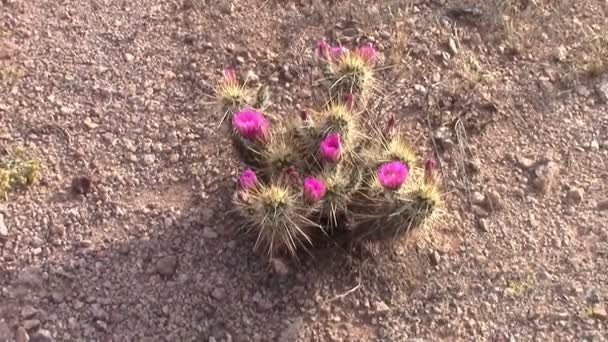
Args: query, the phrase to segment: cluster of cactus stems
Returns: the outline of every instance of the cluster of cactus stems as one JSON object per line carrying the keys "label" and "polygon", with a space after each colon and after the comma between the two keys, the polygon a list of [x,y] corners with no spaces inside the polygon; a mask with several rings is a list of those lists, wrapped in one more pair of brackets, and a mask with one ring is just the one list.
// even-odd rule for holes
{"label": "cluster of cactus stems", "polygon": [[233,144],[241,159],[247,166],[240,175],[234,202],[244,222],[243,227],[257,237],[255,248],[263,248],[269,256],[286,255],[297,256],[299,251],[308,249],[321,239],[332,238],[338,230],[350,234],[355,241],[374,240],[395,240],[431,223],[442,208],[440,184],[435,162],[431,158],[422,163],[403,135],[394,134],[395,118],[388,119],[384,129],[376,123],[382,119],[378,114],[374,119],[365,116],[368,100],[376,93],[374,72],[378,61],[378,52],[370,43],[351,50],[341,46],[331,46],[323,39],[316,47],[316,56],[321,67],[328,101],[297,120],[281,119],[265,111],[256,92],[239,79],[233,69],[224,69],[224,76],[216,88],[216,96],[223,113],[222,123],[229,128]]}
{"label": "cluster of cactus stems", "polygon": [[14,151],[1,158],[0,156],[0,200],[5,200],[8,198],[8,194],[17,187],[36,184],[41,179],[41,166],[39,162],[29,157],[23,148],[16,148]]}

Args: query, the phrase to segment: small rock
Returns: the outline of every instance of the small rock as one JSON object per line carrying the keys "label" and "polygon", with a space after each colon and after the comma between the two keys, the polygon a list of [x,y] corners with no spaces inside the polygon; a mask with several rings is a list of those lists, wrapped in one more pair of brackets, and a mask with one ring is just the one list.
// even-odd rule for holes
{"label": "small rock", "polygon": [[124,56],[125,60],[129,63],[133,62],[135,60],[135,56],[129,53],[125,53]]}
{"label": "small rock", "polygon": [[489,216],[489,213],[483,208],[477,205],[472,205],[471,209],[474,214],[481,218],[485,218]]}
{"label": "small rock", "polygon": [[259,82],[259,77],[253,70],[249,70],[245,73],[244,78],[248,83],[250,82],[253,84],[257,84],[255,83]]}
{"label": "small rock", "polygon": [[443,126],[439,128],[434,132],[433,133],[433,139],[446,150],[449,149],[454,146],[454,143],[452,139],[452,135],[448,127]]}
{"label": "small rock", "polygon": [[179,154],[175,153],[174,153],[169,156],[169,161],[172,163],[176,163],[178,162],[180,158]]}
{"label": "small rock", "polygon": [[225,296],[225,292],[223,288],[217,287],[212,291],[211,295],[218,300],[222,300]]}
{"label": "small rock", "polygon": [[203,237],[209,239],[214,239],[218,237],[218,234],[210,227],[204,227],[203,230]]}
{"label": "small rock", "polygon": [[548,161],[542,163],[535,168],[534,173],[535,178],[533,179],[532,184],[537,191],[543,194],[548,193],[556,184],[559,173],[559,169],[556,163],[552,161]]}
{"label": "small rock", "polygon": [[273,271],[277,274],[283,276],[288,274],[289,272],[289,268],[284,260],[283,260],[279,258],[271,258],[270,261]]}
{"label": "small rock", "polygon": [[427,90],[424,86],[419,84],[415,84],[413,87],[417,92],[423,95],[426,95],[428,91]]}
{"label": "small rock", "polygon": [[482,205],[485,201],[486,200],[485,196],[481,193],[476,191],[471,194],[471,203],[478,205]]}
{"label": "small rock", "polygon": [[450,52],[454,55],[456,55],[458,53],[458,49],[456,43],[454,39],[450,38],[448,42],[448,46],[450,50]]}
{"label": "small rock", "polygon": [[30,342],[53,342],[54,340],[51,335],[50,331],[49,331],[45,329],[41,329],[31,336]]}
{"label": "small rock", "polygon": [[432,251],[429,256],[431,264],[434,266],[438,266],[441,260],[441,257],[437,251]]}
{"label": "small rock", "polygon": [[373,307],[375,312],[378,313],[384,313],[390,311],[390,307],[383,301],[381,300],[375,302]]}
{"label": "small rock", "polygon": [[557,61],[562,62],[566,60],[567,56],[567,51],[565,47],[560,45],[555,50],[553,54],[554,59]]}
{"label": "small rock", "polygon": [[22,269],[18,276],[17,281],[19,284],[33,286],[40,286],[43,281],[39,267],[30,266]]}
{"label": "small rock", "polygon": [[578,85],[575,89],[576,92],[579,96],[586,97],[590,96],[591,94],[590,90],[585,86],[583,85]]}
{"label": "small rock", "polygon": [[167,256],[157,261],[156,266],[156,270],[159,274],[163,276],[168,277],[172,276],[175,272],[176,271],[177,263],[178,260],[176,256]]}
{"label": "small rock", "polygon": [[595,88],[598,98],[599,96],[600,101],[604,103],[608,103],[608,80],[597,85]]}
{"label": "small rock", "polygon": [[474,174],[478,174],[481,170],[481,160],[477,158],[473,158],[475,159],[469,160],[467,161],[467,165],[466,165],[469,171]]}
{"label": "small rock", "polygon": [[154,164],[155,160],[155,155],[151,154],[146,154],[143,156],[143,160],[144,164],[149,166],[150,165]]}
{"label": "small rock", "polygon": [[480,231],[484,232],[488,232],[488,224],[486,219],[481,218],[477,220],[477,227],[478,227]]}
{"label": "small rock", "polygon": [[9,59],[16,55],[19,52],[19,48],[14,44],[10,42],[6,41],[2,41],[1,43],[0,41],[0,60],[7,59]]}
{"label": "small rock", "polygon": [[91,305],[91,310],[90,310],[93,317],[98,320],[102,320],[106,318],[107,317],[107,313],[103,310],[100,304],[96,303],[95,303]]}
{"label": "small rock", "polygon": [[589,146],[590,150],[595,151],[599,150],[600,146],[598,141],[596,140],[592,140],[589,144]]}
{"label": "small rock", "polygon": [[88,175],[76,177],[71,181],[71,190],[73,193],[86,196],[88,194],[93,190],[94,186],[97,181],[96,177]]}
{"label": "small rock", "polygon": [[38,311],[37,309],[30,305],[25,305],[21,310],[21,317],[24,319],[29,319],[36,315]]}
{"label": "small rock", "polygon": [[566,199],[567,203],[575,205],[581,203],[583,199],[583,190],[578,188],[573,187],[568,191],[566,195]]}
{"label": "small rock", "polygon": [[597,205],[597,209],[601,211],[603,211],[608,210],[608,199],[603,199],[605,200],[600,200]]}
{"label": "small rock", "polygon": [[526,170],[528,170],[532,168],[535,164],[535,163],[532,159],[526,158],[522,156],[517,156],[516,158],[518,166],[523,169]]}
{"label": "small rock", "polygon": [[503,209],[503,203],[500,195],[497,191],[493,190],[489,191],[485,197],[485,205],[488,210],[493,211],[498,211],[502,209]]}
{"label": "small rock", "polygon": [[594,304],[592,308],[592,317],[604,320],[608,320],[608,314],[606,308],[603,304]]}
{"label": "small rock", "polygon": [[5,223],[4,216],[1,212],[0,214],[0,240],[4,240],[4,239],[8,238],[9,235],[8,228]]}
{"label": "small rock", "polygon": [[15,342],[26,342],[30,341],[30,338],[25,328],[20,326],[21,327],[18,327],[15,333]]}
{"label": "small rock", "polygon": [[23,327],[27,330],[29,331],[34,330],[40,327],[41,322],[37,319],[30,319],[32,320],[27,320],[23,321]]}

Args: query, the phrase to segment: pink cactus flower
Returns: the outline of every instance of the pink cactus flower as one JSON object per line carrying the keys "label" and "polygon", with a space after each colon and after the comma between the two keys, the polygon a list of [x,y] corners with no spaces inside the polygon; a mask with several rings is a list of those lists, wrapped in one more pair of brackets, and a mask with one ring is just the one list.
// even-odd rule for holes
{"label": "pink cactus flower", "polygon": [[251,140],[264,140],[268,137],[269,129],[269,125],[268,121],[263,114],[252,109],[245,109],[233,115],[233,126],[240,135]]}
{"label": "pink cactus flower", "polygon": [[317,57],[322,58],[327,58],[330,56],[331,48],[331,47],[324,38],[317,43],[316,49]]}
{"label": "pink cactus flower", "polygon": [[225,68],[223,71],[224,78],[228,81],[232,82],[236,81],[237,75],[236,77],[236,72],[234,69],[230,68]]}
{"label": "pink cactus flower", "polygon": [[239,184],[241,188],[241,189],[246,190],[253,188],[257,185],[258,181],[256,174],[254,171],[248,168],[241,175],[239,179]]}
{"label": "pink cactus flower", "polygon": [[368,43],[364,45],[359,47],[356,51],[358,55],[370,64],[372,64],[376,62],[377,58],[377,51],[373,46],[371,43]]}
{"label": "pink cactus flower", "polygon": [[400,161],[394,161],[383,164],[379,167],[378,174],[379,180],[382,186],[388,189],[398,189],[406,180],[409,174],[409,167],[404,163]]}
{"label": "pink cactus flower", "polygon": [[337,46],[332,48],[331,49],[330,54],[332,59],[336,60],[340,59],[343,55],[347,53],[348,51],[345,47],[341,46]]}
{"label": "pink cactus flower", "polygon": [[317,178],[311,177],[306,177],[304,181],[304,185],[303,189],[304,193],[304,197],[306,201],[313,203],[320,201],[324,196],[326,192],[326,187],[325,183],[321,180]]}
{"label": "pink cactus flower", "polygon": [[341,137],[339,133],[330,133],[320,144],[320,152],[322,157],[326,160],[330,162],[337,162],[340,158],[342,150]]}

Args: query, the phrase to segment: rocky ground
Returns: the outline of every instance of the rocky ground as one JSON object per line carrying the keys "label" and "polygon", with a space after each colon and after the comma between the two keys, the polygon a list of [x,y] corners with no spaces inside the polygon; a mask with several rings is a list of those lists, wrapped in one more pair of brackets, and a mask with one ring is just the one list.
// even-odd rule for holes
{"label": "rocky ground", "polygon": [[[337,341],[490,340],[495,341],[608,340],[608,173],[606,165],[608,158],[608,48],[600,33],[608,31],[606,1],[336,1],[62,0],[1,0],[0,9],[0,150],[24,144],[37,154],[45,167],[42,184],[12,193],[0,206],[0,341],[204,341]],[[352,45],[363,40],[375,42],[383,56],[382,91],[377,110],[399,115],[403,128],[423,151],[439,153],[450,213],[428,238],[387,248],[370,246],[365,256],[349,256],[342,250],[319,250],[299,265],[276,262],[270,265],[252,251],[253,239],[236,233],[237,222],[229,210],[238,165],[233,158],[227,138],[215,129],[220,117],[208,101],[223,66],[233,66],[272,88],[274,111],[288,115],[313,105],[311,62],[315,42],[322,37]],[[74,186],[87,193],[74,195]]]}

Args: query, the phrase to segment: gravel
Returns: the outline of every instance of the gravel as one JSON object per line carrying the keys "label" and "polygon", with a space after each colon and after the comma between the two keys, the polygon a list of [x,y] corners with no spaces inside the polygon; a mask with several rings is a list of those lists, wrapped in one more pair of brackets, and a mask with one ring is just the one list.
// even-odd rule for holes
{"label": "gravel", "polygon": [[[68,0],[61,2],[0,1],[0,76],[7,70],[23,70],[23,76],[0,81],[0,152],[23,144],[34,151],[45,167],[41,184],[13,192],[0,203],[0,340],[29,337],[31,341],[157,341],[307,341],[570,340],[601,339],[606,327],[607,290],[606,223],[606,120],[600,81],[576,79],[596,95],[563,91],[560,79],[569,63],[555,62],[551,39],[515,48],[493,34],[491,3],[461,13],[454,21],[436,20],[446,9],[441,1],[413,3],[404,20],[394,21],[402,9],[376,1],[309,2],[225,1],[220,2],[135,0],[124,4]],[[223,67],[236,66],[258,84],[269,85],[273,100],[268,110],[284,116],[312,107],[323,97],[309,84],[320,77],[310,69],[314,43],[323,36],[345,42],[375,41],[388,68],[380,69],[380,90],[387,96],[377,103],[379,113],[395,114],[401,131],[426,154],[439,158],[445,187],[446,213],[432,230],[409,242],[365,246],[348,254],[343,247],[304,252],[298,261],[271,259],[252,251],[256,238],[237,233],[238,220],[230,210],[234,181],[241,167],[234,159],[228,140],[217,126],[221,116],[207,101]],[[560,31],[580,32],[574,22],[601,25],[603,8],[582,11],[578,2],[560,21]],[[542,94],[536,81],[541,77],[551,94]],[[599,148],[584,148],[580,144],[597,141]],[[575,57],[576,50],[567,50],[567,60]],[[473,25],[480,19],[483,34]],[[604,6],[584,0],[585,6]],[[397,33],[410,32],[404,41]],[[527,24],[544,25],[550,20]]]}

